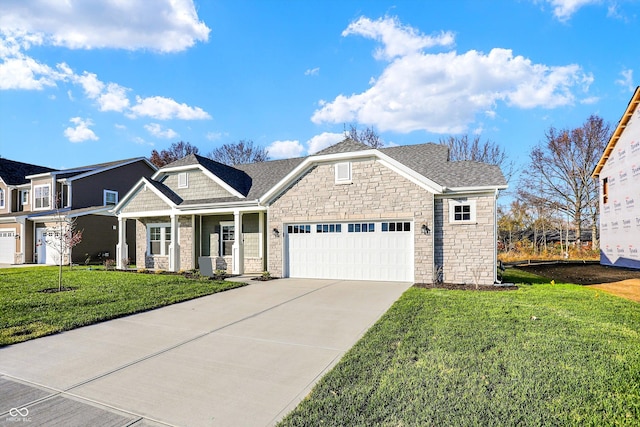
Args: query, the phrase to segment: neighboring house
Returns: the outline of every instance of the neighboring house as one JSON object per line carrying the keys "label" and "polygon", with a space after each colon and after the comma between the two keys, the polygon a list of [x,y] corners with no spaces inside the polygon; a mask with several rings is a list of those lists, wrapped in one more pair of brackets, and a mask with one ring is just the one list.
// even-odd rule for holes
{"label": "neighboring house", "polygon": [[600,197],[600,232],[601,264],[632,268],[640,268],[640,107],[640,85],[635,91],[606,148],[593,173],[593,177],[599,179]]}
{"label": "neighboring house", "polygon": [[143,157],[61,170],[56,170],[0,158],[0,263],[22,264],[27,263],[56,264],[61,256],[44,243],[65,219],[75,219],[77,230],[83,230],[83,239],[72,251],[72,262],[84,262],[88,255],[94,260],[115,256],[114,250],[118,237],[116,217],[110,211],[120,199],[141,177],[153,175],[157,169]]}
{"label": "neighboring house", "polygon": [[[493,284],[496,278],[496,200],[499,190],[507,188],[503,174],[497,166],[473,162],[450,162],[448,148],[442,145],[426,144],[375,149],[348,139],[308,157],[264,162],[230,167],[196,155],[190,155],[161,169],[150,179],[142,178],[115,208],[121,227],[116,260],[122,260],[135,251],[139,267],[176,271],[199,268],[204,275],[220,268],[234,274],[270,272],[272,276],[365,280],[431,282],[436,278],[447,282]],[[129,248],[124,223],[135,218],[137,247]]]}

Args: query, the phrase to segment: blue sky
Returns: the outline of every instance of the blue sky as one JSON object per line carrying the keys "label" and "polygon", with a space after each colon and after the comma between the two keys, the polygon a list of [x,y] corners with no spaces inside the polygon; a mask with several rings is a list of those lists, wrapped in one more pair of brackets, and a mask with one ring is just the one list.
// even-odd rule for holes
{"label": "blue sky", "polygon": [[450,135],[475,134],[500,144],[517,164],[525,166],[530,148],[542,140],[548,127],[578,127],[593,113],[616,125],[631,96],[640,72],[640,4],[637,0],[399,1],[308,0],[304,1],[262,0],[124,0],[1,0],[0,5],[0,153],[2,157],[57,168],[64,168],[150,154],[151,150],[167,148],[172,142],[188,141],[205,154],[223,144],[249,138],[269,150],[272,159],[308,155],[342,139],[344,124],[374,127],[388,146],[433,142]]}

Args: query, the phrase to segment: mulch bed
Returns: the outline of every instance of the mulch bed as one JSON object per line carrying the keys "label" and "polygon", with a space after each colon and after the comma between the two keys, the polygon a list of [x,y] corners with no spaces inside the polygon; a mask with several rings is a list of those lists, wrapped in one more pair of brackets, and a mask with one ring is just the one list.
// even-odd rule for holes
{"label": "mulch bed", "polygon": [[463,284],[441,283],[432,284],[426,283],[417,283],[412,286],[419,288],[434,289],[463,290],[484,291],[503,291],[516,290],[519,288],[514,285],[478,285],[477,287],[473,284]]}

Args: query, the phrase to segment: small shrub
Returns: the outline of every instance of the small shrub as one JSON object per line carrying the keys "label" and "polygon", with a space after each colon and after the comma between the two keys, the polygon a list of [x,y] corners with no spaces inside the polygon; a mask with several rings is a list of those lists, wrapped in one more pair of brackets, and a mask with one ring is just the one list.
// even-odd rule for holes
{"label": "small shrub", "polygon": [[160,269],[156,269],[158,270],[155,270],[155,274],[164,274],[165,272],[165,270]]}
{"label": "small shrub", "polygon": [[269,271],[266,271],[262,272],[261,276],[263,280],[267,280],[271,279],[271,275]]}
{"label": "small shrub", "polygon": [[141,268],[137,269],[138,274],[139,273],[142,273],[143,274],[148,272],[146,268]]}
{"label": "small shrub", "polygon": [[116,264],[115,260],[111,259],[106,259],[104,262],[104,266],[106,270],[114,270],[115,268],[115,264]]}

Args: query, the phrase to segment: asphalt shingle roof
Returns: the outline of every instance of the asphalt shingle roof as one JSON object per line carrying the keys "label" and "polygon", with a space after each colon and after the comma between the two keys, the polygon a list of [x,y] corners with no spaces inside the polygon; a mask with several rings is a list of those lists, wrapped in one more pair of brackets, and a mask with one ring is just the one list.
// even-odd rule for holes
{"label": "asphalt shingle roof", "polygon": [[[447,187],[498,186],[505,185],[506,181],[499,167],[482,163],[467,161],[449,162],[449,148],[441,144],[428,143],[424,144],[392,147],[378,149],[383,153],[440,185]],[[269,161],[238,165],[232,167],[195,154],[191,154],[164,167],[166,168],[201,165],[229,185],[245,196],[247,200],[256,200],[261,197],[304,161],[305,157]],[[191,205],[195,204],[232,202],[240,200],[234,196],[229,197],[184,201],[167,187],[156,181],[151,181],[155,186],[177,204]],[[320,151],[312,156],[354,152],[372,149],[366,145],[348,139]]]}
{"label": "asphalt shingle roof", "polygon": [[0,158],[0,177],[7,185],[19,185],[28,183],[30,181],[24,178],[26,176],[54,171],[54,169],[36,165],[14,161],[8,159]]}

